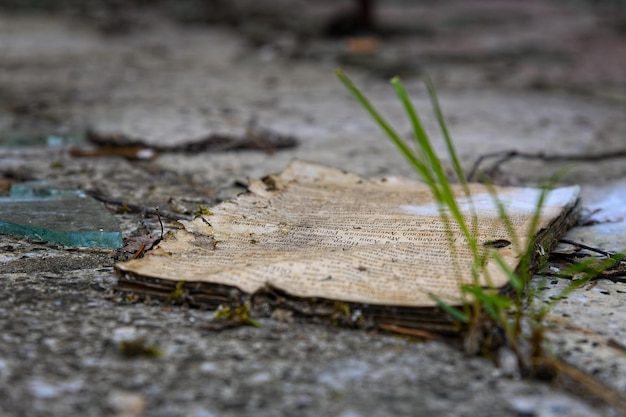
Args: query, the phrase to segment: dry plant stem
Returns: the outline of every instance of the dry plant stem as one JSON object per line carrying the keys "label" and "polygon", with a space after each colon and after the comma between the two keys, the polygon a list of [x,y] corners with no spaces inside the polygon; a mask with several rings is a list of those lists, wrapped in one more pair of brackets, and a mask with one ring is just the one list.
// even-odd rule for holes
{"label": "dry plant stem", "polygon": [[139,257],[143,252],[146,246],[145,242],[144,244],[143,242],[139,248],[130,259],[135,259]]}
{"label": "dry plant stem", "polygon": [[589,251],[598,253],[605,256],[610,257],[616,255],[615,253],[605,251],[601,249],[593,247],[577,242],[567,239],[560,239],[560,242],[572,245],[580,249],[584,249]]}
{"label": "dry plant stem", "polygon": [[548,362],[547,364],[554,367],[558,371],[561,378],[566,377],[570,379],[573,383],[578,385],[585,391],[600,399],[612,407],[623,416],[626,416],[626,398],[618,392],[602,384],[592,377],[581,371],[575,367],[557,358],[547,356],[544,360]]}
{"label": "dry plant stem", "polygon": [[626,149],[608,152],[589,155],[590,154],[554,155],[548,155],[542,152],[531,153],[514,150],[508,151],[503,151],[485,154],[480,156],[473,165],[468,175],[470,181],[476,180],[476,176],[479,171],[480,166],[486,159],[497,159],[487,171],[491,172],[506,162],[514,158],[538,160],[548,162],[591,162],[611,159],[622,158],[626,158]]}
{"label": "dry plant stem", "polygon": [[164,230],[163,223],[162,223],[160,211],[158,205],[155,209],[158,221],[160,225],[160,240],[162,240],[164,235]]}
{"label": "dry plant stem", "polygon": [[608,340],[607,344],[608,346],[621,352],[626,354],[626,345],[623,344],[612,338]]}
{"label": "dry plant stem", "polygon": [[154,151],[161,152],[191,152],[206,151],[219,152],[231,150],[259,150],[267,152],[294,147],[298,145],[298,141],[295,137],[274,132],[270,130],[257,127],[255,120],[251,120],[245,134],[241,136],[214,134],[196,141],[173,146],[153,145],[148,146],[142,139],[130,137],[115,133],[111,134],[97,132],[93,130],[87,131],[87,139],[93,144],[110,149],[134,147],[149,148]]}
{"label": "dry plant stem", "polygon": [[423,330],[410,328],[389,324],[380,324],[378,327],[381,329],[389,332],[407,336],[421,338],[427,340],[437,340],[441,339],[441,337],[431,332]]}

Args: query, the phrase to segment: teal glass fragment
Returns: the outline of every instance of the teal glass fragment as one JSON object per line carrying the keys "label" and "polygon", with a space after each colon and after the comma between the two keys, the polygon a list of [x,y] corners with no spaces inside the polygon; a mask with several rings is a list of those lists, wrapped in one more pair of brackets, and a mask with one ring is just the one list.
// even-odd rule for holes
{"label": "teal glass fragment", "polygon": [[101,247],[118,248],[122,247],[122,235],[117,221],[102,204],[78,190],[60,187],[44,181],[36,181],[12,185],[9,198],[0,198],[0,233],[10,234],[15,236],[58,243],[66,246],[87,247]]}
{"label": "teal glass fragment", "polygon": [[52,184],[47,181],[31,181],[29,182],[20,183],[12,185],[10,192],[10,197],[14,199],[37,199],[59,197],[82,197],[86,196],[82,191]]}
{"label": "teal glass fragment", "polygon": [[31,147],[42,147],[55,148],[78,144],[85,141],[84,134],[79,132],[75,132],[63,134],[48,134],[50,129],[30,129],[26,130],[8,133],[4,132],[0,133],[0,148]]}

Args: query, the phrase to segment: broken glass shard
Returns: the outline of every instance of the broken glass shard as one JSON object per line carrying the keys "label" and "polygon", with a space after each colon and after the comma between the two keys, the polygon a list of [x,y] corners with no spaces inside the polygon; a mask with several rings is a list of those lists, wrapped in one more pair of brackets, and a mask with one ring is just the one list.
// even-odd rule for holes
{"label": "broken glass shard", "polygon": [[48,181],[31,181],[12,185],[10,192],[10,197],[13,199],[42,199],[60,197],[84,197],[85,195],[82,191],[49,183]]}
{"label": "broken glass shard", "polygon": [[45,181],[34,181],[14,185],[11,189],[9,198],[0,198],[0,232],[20,237],[53,242],[68,246],[87,247],[101,247],[120,248],[122,244],[122,235],[116,220],[101,203],[87,196],[81,191],[52,184]]}
{"label": "broken glass shard", "polygon": [[35,128],[15,131],[8,133],[4,132],[0,134],[0,148],[29,147],[42,147],[56,148],[69,145],[74,145],[85,141],[85,135],[81,132],[71,132],[63,134],[48,134],[49,129],[43,128],[39,129]]}

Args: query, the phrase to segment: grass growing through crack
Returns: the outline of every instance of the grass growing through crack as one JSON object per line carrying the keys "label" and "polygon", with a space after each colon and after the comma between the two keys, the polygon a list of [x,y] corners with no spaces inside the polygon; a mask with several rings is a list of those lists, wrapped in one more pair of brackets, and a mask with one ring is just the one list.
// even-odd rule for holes
{"label": "grass growing through crack", "polygon": [[[399,77],[392,78],[391,83],[411,123],[416,146],[410,146],[383,117],[343,71],[338,69],[335,74],[395,145],[430,189],[438,205],[441,219],[446,229],[453,259],[457,259],[455,246],[452,235],[452,227],[459,228],[472,255],[471,283],[461,284],[462,306],[458,308],[444,302],[435,295],[431,295],[439,307],[461,324],[465,330],[464,345],[468,353],[493,352],[500,347],[505,347],[514,353],[520,373],[540,376],[546,372],[551,373],[544,349],[545,317],[557,301],[542,305],[536,302],[536,292],[528,286],[532,276],[535,246],[532,238],[524,241],[516,232],[511,218],[500,200],[493,186],[487,186],[502,222],[506,229],[515,251],[522,254],[519,266],[513,271],[494,249],[480,244],[477,231],[478,218],[472,203],[472,197],[468,181],[460,164],[432,83],[428,78],[426,84],[433,109],[443,136],[450,161],[465,198],[470,202],[471,212],[469,216],[463,213],[445,170]],[[587,275],[566,288],[557,299],[567,296],[572,291],[597,276],[603,270],[620,261],[624,257],[614,257],[601,264],[575,264],[569,272],[584,271]],[[491,261],[495,262],[507,277],[515,294],[511,297],[499,294],[496,289],[483,284],[490,281],[488,270],[484,267]],[[526,235],[532,236],[536,233],[544,201],[556,180],[552,180],[542,186]],[[530,331],[523,331],[527,324]]]}

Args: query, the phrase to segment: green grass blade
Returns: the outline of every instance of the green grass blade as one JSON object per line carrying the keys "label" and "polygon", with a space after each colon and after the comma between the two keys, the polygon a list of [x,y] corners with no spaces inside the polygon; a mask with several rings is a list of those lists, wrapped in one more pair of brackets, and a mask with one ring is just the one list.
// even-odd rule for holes
{"label": "green grass blade", "polygon": [[502,322],[503,316],[511,305],[511,300],[508,298],[495,293],[489,293],[477,285],[464,285],[462,288],[463,291],[474,296],[480,303],[487,313],[498,323]]}
{"label": "green grass blade", "polygon": [[478,219],[466,176],[463,170],[450,134],[438,99],[434,85],[431,79],[427,76],[425,81],[428,91],[432,106],[434,111],[446,144],[447,150],[456,175],[470,204],[472,215],[472,235],[476,236],[478,227]]}
{"label": "green grass blade", "polygon": [[410,100],[406,91],[399,78],[400,77],[393,77],[391,82],[397,94],[400,99],[411,122],[415,138],[418,148],[422,153],[425,159],[425,163],[429,169],[429,173],[434,173],[437,177],[437,183],[441,184],[441,173],[443,170],[439,159],[433,149],[429,138]]}
{"label": "green grass blade", "polygon": [[518,294],[523,291],[524,285],[522,281],[514,271],[509,268],[506,264],[502,258],[497,252],[493,252],[492,255],[493,258],[498,265],[505,274],[509,280],[509,281]]}
{"label": "green grass blade", "polygon": [[428,295],[436,302],[437,306],[447,313],[455,320],[459,321],[463,323],[469,323],[470,319],[469,315],[456,308],[445,302],[435,295],[433,293]]}
{"label": "green grass blade", "polygon": [[509,236],[515,250],[518,252],[521,250],[520,243],[521,243],[514,226],[511,218],[508,214],[504,205],[498,196],[497,192],[495,188],[491,182],[487,181],[486,184],[487,189],[498,212],[498,217],[503,223]]}
{"label": "green grass blade", "polygon": [[397,132],[393,129],[373,106],[369,101],[353,83],[341,69],[336,69],[336,74],[339,79],[344,85],[353,95],[361,105],[370,115],[393,142],[403,155],[430,186],[434,181],[427,167],[407,145]]}
{"label": "green grass blade", "polygon": [[599,262],[597,258],[587,259],[572,265],[560,272],[565,275],[573,276],[577,274],[582,273],[584,277],[574,280],[555,297],[541,307],[537,315],[541,317],[544,316],[561,300],[568,297],[574,291],[580,288],[589,282],[597,278],[605,271],[610,269],[621,262],[626,258],[626,252],[612,255]]}
{"label": "green grass blade", "polygon": [[403,85],[398,77],[394,77],[391,82],[406,111],[413,126],[415,136],[419,146],[426,158],[430,168],[434,173],[436,177],[436,185],[439,189],[439,193],[442,199],[439,202],[449,209],[451,213],[467,240],[474,254],[478,254],[478,248],[476,240],[467,225],[459,207],[455,196],[440,160],[433,148],[429,138],[424,129],[418,117]]}
{"label": "green grass blade", "polygon": [[398,77],[394,77],[391,82],[407,113],[412,124],[416,140],[419,148],[423,153],[426,159],[429,175],[432,170],[436,177],[433,181],[439,186],[442,187],[448,184],[447,177],[439,159],[431,144],[430,140],[421,123],[418,117],[403,85]]}
{"label": "green grass blade", "polygon": [[459,181],[463,186],[465,192],[468,197],[470,196],[469,188],[467,186],[467,179],[462,168],[447,126],[434,86],[430,77],[426,77],[426,84],[434,111],[444,138],[453,167]]}

